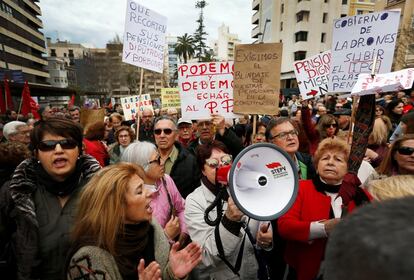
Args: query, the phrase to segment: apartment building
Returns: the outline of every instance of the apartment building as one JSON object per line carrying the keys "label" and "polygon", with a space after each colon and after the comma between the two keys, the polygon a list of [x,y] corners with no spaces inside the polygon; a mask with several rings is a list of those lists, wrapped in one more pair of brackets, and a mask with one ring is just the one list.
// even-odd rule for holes
{"label": "apartment building", "polygon": [[234,57],[235,45],[240,43],[241,41],[239,39],[237,34],[231,33],[230,34],[229,27],[227,26],[223,23],[219,28],[218,26],[218,39],[213,42],[213,46],[214,56],[218,61],[226,61],[230,60],[230,61],[234,60]]}

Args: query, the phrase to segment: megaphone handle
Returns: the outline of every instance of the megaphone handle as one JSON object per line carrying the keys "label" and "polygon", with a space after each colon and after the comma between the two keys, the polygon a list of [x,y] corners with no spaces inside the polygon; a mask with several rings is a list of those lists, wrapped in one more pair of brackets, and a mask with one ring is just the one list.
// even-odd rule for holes
{"label": "megaphone handle", "polygon": [[[207,207],[204,214],[204,219],[207,224],[211,226],[215,226],[219,224],[221,220],[223,213],[222,204],[222,200],[226,200],[227,202],[228,197],[228,193],[226,189],[227,188],[220,188],[220,190],[215,199],[210,206]],[[209,215],[209,214],[214,207],[218,208],[217,209],[217,217],[212,221],[210,220]]]}

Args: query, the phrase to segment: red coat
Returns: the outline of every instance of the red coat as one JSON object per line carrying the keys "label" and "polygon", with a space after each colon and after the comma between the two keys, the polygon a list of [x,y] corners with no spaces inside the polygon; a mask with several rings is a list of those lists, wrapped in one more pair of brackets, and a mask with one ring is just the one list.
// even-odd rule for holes
{"label": "red coat", "polygon": [[[320,264],[323,259],[327,238],[321,238],[309,241],[310,227],[310,223],[312,222],[330,218],[331,198],[323,193],[317,191],[312,180],[300,180],[298,195],[295,202],[285,215],[279,218],[278,223],[278,227],[279,233],[283,239],[287,240],[285,252],[285,259],[288,264],[296,270],[297,274],[298,280],[310,280],[315,278],[319,271]],[[355,209],[355,204],[352,200],[349,205],[349,210]]]}
{"label": "red coat", "polygon": [[104,144],[101,141],[97,140],[89,140],[84,138],[83,141],[85,150],[84,152],[92,156],[99,162],[102,167],[104,167],[109,158],[109,155]]}

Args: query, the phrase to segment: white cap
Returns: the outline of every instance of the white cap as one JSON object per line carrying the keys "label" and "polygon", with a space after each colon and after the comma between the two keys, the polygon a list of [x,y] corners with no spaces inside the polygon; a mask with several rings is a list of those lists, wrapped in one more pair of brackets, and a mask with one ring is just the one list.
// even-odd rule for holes
{"label": "white cap", "polygon": [[188,120],[181,118],[180,117],[177,123],[177,126],[181,124],[182,123],[192,124],[192,121],[190,120]]}

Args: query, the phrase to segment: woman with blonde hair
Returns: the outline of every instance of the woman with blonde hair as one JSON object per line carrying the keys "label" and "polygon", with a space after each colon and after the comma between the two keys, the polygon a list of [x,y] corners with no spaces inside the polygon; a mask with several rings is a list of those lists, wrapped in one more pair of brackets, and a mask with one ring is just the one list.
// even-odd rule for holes
{"label": "woman with blonde hair", "polygon": [[[126,163],[119,163],[103,169],[88,183],[79,200],[78,211],[73,232],[73,244],[67,269],[68,279],[87,279],[99,277],[107,279],[161,279],[173,279],[186,277],[201,259],[201,249],[199,245],[192,243],[178,252],[179,242],[175,243],[171,249],[161,227],[155,221],[151,222],[152,214],[151,201],[153,192],[145,187],[143,179],[145,174],[142,168],[134,164]],[[145,269],[144,264],[149,264]]]}
{"label": "woman with blonde hair", "polygon": [[394,176],[390,177],[380,180],[374,180],[369,183],[367,190],[372,195],[375,200],[382,201],[390,199],[406,197],[407,196],[414,196],[414,175],[400,175],[398,176]]}
{"label": "woman with blonde hair", "polygon": [[388,150],[388,146],[387,143],[389,132],[391,128],[391,122],[387,116],[380,116],[375,119],[372,132],[371,133],[368,140],[368,147],[366,151],[364,159],[370,163],[374,168],[378,167],[384,158]]}

